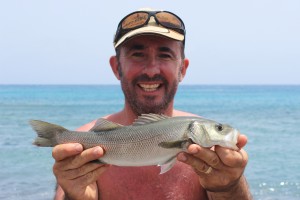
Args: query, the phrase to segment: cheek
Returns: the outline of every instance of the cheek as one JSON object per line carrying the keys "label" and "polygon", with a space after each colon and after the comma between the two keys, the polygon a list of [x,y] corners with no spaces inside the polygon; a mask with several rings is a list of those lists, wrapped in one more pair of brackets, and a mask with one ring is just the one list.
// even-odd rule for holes
{"label": "cheek", "polygon": [[[165,74],[166,79],[168,79],[168,80],[173,82],[174,80],[181,81],[181,71],[178,69],[180,68],[174,69],[174,66],[171,66],[169,69],[169,70],[164,71],[164,76]],[[171,70],[172,69],[174,70]]]}
{"label": "cheek", "polygon": [[130,82],[135,78],[140,75],[141,75],[141,72],[139,70],[135,69],[132,67],[130,68],[120,68],[119,73],[121,78],[125,79],[129,82]]}

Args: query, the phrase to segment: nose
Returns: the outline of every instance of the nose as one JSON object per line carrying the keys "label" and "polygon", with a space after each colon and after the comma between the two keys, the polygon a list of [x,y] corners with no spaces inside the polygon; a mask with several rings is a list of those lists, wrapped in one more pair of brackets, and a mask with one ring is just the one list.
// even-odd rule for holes
{"label": "nose", "polygon": [[159,62],[156,57],[157,56],[152,55],[150,56],[148,56],[147,62],[144,68],[143,72],[149,76],[149,77],[153,77],[158,74],[160,74],[160,67]]}

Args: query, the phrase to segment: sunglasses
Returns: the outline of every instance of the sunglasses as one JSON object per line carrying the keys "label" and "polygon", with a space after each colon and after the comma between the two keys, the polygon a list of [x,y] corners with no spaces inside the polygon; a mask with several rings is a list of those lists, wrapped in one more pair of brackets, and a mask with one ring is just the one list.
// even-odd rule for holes
{"label": "sunglasses", "polygon": [[114,43],[117,43],[120,38],[121,38],[127,33],[135,29],[137,29],[143,26],[148,24],[149,21],[151,16],[153,16],[157,24],[158,24],[166,28],[171,29],[183,35],[185,35],[185,27],[183,22],[178,16],[171,12],[165,11],[138,11],[131,13],[126,16],[122,19],[118,25],[117,31],[114,39]]}

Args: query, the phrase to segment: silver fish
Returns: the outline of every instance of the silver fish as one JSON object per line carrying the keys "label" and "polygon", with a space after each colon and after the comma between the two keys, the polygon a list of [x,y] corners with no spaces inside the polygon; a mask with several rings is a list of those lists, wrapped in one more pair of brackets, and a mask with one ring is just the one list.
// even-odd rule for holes
{"label": "silver fish", "polygon": [[230,126],[206,119],[198,117],[168,117],[163,115],[151,114],[144,114],[138,117],[132,125],[128,126],[124,126],[102,119],[98,119],[94,127],[89,132],[70,131],[60,126],[41,121],[35,120],[30,121],[32,128],[37,132],[38,136],[32,144],[45,147],[52,147],[58,144],[69,143],[81,143],[85,149],[100,145],[105,150],[105,154],[98,162],[121,166],[141,166],[156,165],[161,166],[161,174],[166,172],[172,168],[176,161],[176,156],[179,152],[186,151],[188,145],[194,143],[204,147],[210,147],[217,145],[229,148],[234,150],[238,150],[237,143],[238,131]]}

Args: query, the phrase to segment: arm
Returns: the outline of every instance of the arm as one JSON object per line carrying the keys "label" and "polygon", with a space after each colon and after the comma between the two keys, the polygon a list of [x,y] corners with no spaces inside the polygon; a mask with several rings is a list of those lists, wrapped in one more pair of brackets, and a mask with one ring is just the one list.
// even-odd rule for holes
{"label": "arm", "polygon": [[88,199],[98,199],[98,190],[96,181],[106,168],[106,166],[101,164],[93,163],[90,162],[103,156],[103,149],[100,147],[96,147],[89,149],[83,151],[82,145],[78,144],[62,144],[54,147],[52,154],[55,161],[53,168],[53,172],[56,177],[58,185],[57,192],[55,196],[55,200],[72,199]]}
{"label": "arm", "polygon": [[[252,199],[246,180],[243,175],[244,170],[247,164],[248,158],[247,154],[242,148],[238,151],[234,151],[229,149],[218,146],[216,146],[214,150],[203,148],[195,144],[193,144],[188,147],[188,153],[182,153],[178,155],[178,160],[186,163],[192,166],[197,174],[198,174],[200,183],[204,189],[206,189],[209,199],[214,200],[230,199],[235,200],[243,199],[244,200]],[[238,147],[241,148],[247,143],[247,139],[245,135],[240,135],[238,140]]]}

